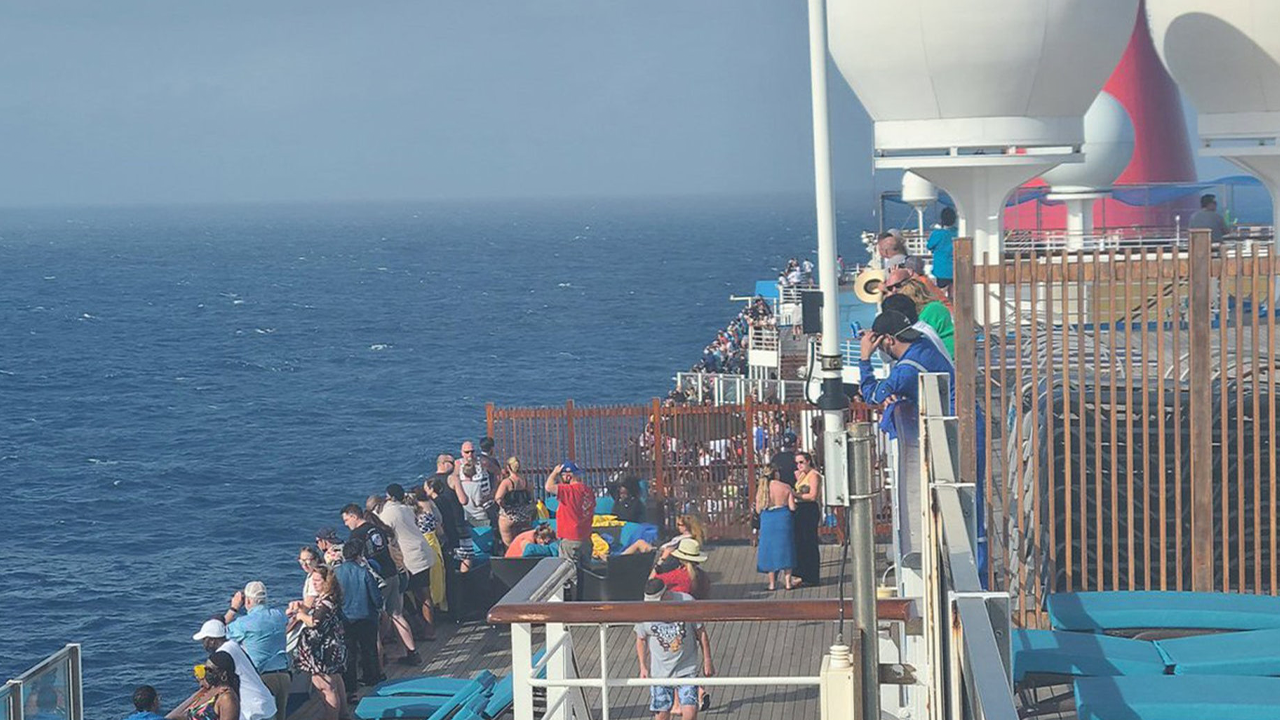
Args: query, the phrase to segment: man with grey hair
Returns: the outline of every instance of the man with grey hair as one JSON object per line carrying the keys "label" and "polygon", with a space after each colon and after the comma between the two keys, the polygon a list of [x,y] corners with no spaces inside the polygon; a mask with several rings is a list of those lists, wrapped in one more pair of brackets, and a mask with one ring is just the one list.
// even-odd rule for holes
{"label": "man with grey hair", "polygon": [[287,618],[281,610],[268,606],[267,591],[263,583],[255,580],[247,583],[243,591],[239,591],[231,598],[230,607],[224,616],[227,637],[240,645],[257,670],[263,683],[274,699],[276,720],[285,720],[285,716],[291,679],[286,651],[286,636]]}

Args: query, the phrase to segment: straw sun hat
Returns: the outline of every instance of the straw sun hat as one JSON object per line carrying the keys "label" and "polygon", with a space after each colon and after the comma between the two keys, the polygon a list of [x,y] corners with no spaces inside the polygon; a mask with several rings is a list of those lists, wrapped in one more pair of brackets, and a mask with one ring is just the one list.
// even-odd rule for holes
{"label": "straw sun hat", "polygon": [[704,562],[709,558],[702,551],[699,541],[693,538],[684,538],[679,543],[676,549],[671,553],[672,557],[679,559],[699,563]]}
{"label": "straw sun hat", "polygon": [[877,304],[882,300],[883,286],[886,276],[885,270],[879,269],[868,269],[859,274],[854,281],[854,292],[860,301],[870,304]]}

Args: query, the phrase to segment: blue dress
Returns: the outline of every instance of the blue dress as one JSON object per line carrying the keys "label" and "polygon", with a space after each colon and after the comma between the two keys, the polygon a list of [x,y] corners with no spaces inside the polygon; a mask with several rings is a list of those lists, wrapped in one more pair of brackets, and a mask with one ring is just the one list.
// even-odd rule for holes
{"label": "blue dress", "polygon": [[792,569],[795,564],[795,548],[793,540],[794,526],[793,512],[785,506],[767,508],[760,515],[760,525],[757,560],[757,570],[763,573]]}

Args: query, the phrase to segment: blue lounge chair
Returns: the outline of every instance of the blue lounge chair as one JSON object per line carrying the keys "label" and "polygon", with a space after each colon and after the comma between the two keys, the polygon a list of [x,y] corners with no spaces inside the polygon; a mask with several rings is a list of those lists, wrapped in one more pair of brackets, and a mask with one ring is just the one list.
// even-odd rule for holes
{"label": "blue lounge chair", "polygon": [[1076,680],[1074,686],[1077,720],[1274,720],[1280,716],[1280,678],[1203,676],[1128,677],[1088,678]]}
{"label": "blue lounge chair", "polygon": [[1260,630],[1254,631],[1221,633],[1155,641],[1155,646],[1176,675],[1256,676],[1280,676],[1280,630]]}
{"label": "blue lounge chair", "polygon": [[373,695],[362,698],[355,709],[355,716],[361,720],[387,720],[391,719],[408,720],[443,720],[475,698],[485,699],[492,682],[486,683],[472,678],[462,688],[450,696],[430,695],[401,695],[395,696]]}
{"label": "blue lounge chair", "polygon": [[1165,675],[1168,664],[1153,642],[1096,634],[1030,629],[1012,631],[1011,640],[1013,678],[1016,684],[1024,684],[1030,679],[1034,685],[1056,684],[1052,681],[1043,681],[1046,676],[1060,682],[1062,678],[1080,677]]}
{"label": "blue lounge chair", "polygon": [[464,689],[470,682],[477,681],[491,688],[497,681],[497,677],[487,670],[482,670],[471,679],[446,677],[417,677],[386,681],[377,685],[372,694],[380,696],[419,695],[434,695],[451,696]]}
{"label": "blue lounge chair", "polygon": [[1084,592],[1051,594],[1046,604],[1053,629],[1085,632],[1107,632],[1148,629],[1231,630],[1280,629],[1280,597],[1238,594],[1154,591],[1119,591],[1115,592]]}

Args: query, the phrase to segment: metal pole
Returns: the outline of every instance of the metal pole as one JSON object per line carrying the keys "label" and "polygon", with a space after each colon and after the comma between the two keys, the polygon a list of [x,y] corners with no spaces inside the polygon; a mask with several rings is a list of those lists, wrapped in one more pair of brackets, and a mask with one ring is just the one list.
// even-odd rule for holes
{"label": "metal pole", "polygon": [[852,558],[852,578],[854,620],[861,639],[862,718],[879,719],[879,672],[874,533],[872,502],[874,457],[876,449],[874,425],[869,422],[851,423],[849,463],[852,486],[851,504],[849,508],[850,524],[850,554]]}
{"label": "metal pole", "polygon": [[[817,405],[823,412],[825,475],[838,478],[842,486],[847,483],[843,442],[845,416],[849,401],[843,390],[841,366],[838,270],[832,185],[827,92],[827,50],[824,0],[809,0],[808,6],[811,83],[814,147],[819,282],[823,303],[819,377],[822,383],[822,393]],[[839,504],[834,497],[828,495],[827,504]]]}

